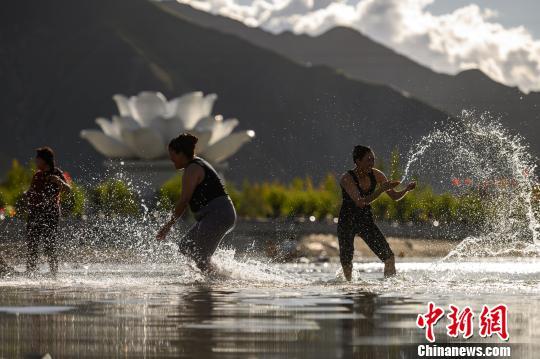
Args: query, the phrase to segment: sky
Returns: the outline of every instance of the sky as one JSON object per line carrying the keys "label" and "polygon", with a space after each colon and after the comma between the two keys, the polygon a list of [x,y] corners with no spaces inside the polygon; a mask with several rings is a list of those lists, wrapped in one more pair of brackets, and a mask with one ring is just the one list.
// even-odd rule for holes
{"label": "sky", "polygon": [[438,72],[454,74],[465,69],[478,68],[495,80],[510,86],[518,86],[523,92],[540,91],[540,1],[534,0],[344,0],[177,0],[199,9],[233,18],[253,27],[260,27],[275,34],[286,30],[313,35],[318,35],[335,26],[346,26],[354,28],[375,40]]}

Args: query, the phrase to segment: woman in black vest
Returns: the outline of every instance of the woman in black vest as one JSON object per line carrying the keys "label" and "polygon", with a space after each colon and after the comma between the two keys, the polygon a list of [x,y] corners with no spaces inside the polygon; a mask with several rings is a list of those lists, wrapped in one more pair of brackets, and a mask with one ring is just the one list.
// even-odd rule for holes
{"label": "woman in black vest", "polygon": [[385,191],[395,201],[399,200],[404,197],[406,193],[414,189],[416,185],[413,181],[403,191],[395,191],[394,188],[401,182],[397,181],[388,181],[384,173],[373,167],[375,157],[373,151],[368,147],[359,145],[354,147],[353,154],[353,160],[356,165],[354,169],[348,171],[341,177],[340,184],[342,191],[343,200],[339,215],[337,231],[340,251],[340,258],[345,278],[350,282],[352,275],[352,262],[354,250],[354,236],[359,234],[372,251],[385,263],[384,272],[385,277],[395,275],[395,261],[393,252],[382,233],[374,222],[370,204]]}
{"label": "woman in black vest", "polygon": [[157,235],[157,240],[163,240],[178,218],[182,216],[188,205],[193,213],[197,222],[192,226],[184,237],[178,242],[181,253],[193,259],[200,270],[205,271],[212,269],[210,259],[224,236],[233,229],[236,221],[236,213],[232,202],[226,191],[222,182],[214,168],[203,159],[194,155],[195,146],[198,140],[194,135],[183,133],[169,142],[169,155],[176,169],[185,169],[182,180],[182,192],[173,212],[171,219],[162,227]]}

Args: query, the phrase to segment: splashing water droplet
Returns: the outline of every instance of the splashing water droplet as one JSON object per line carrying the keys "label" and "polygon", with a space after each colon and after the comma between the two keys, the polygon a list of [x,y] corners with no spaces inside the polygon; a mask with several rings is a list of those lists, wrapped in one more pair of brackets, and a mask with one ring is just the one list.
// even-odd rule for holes
{"label": "splashing water droplet", "polygon": [[480,114],[464,110],[462,114],[457,120],[437,125],[436,129],[421,139],[415,147],[410,151],[401,182],[415,178],[424,178],[429,184],[438,184],[437,190],[450,192],[458,195],[473,193],[480,198],[486,215],[477,234],[465,239],[448,257],[475,255],[499,256],[532,253],[540,253],[540,227],[533,203],[534,189],[538,182],[535,175],[536,159],[530,155],[522,137],[512,134],[488,113]]}

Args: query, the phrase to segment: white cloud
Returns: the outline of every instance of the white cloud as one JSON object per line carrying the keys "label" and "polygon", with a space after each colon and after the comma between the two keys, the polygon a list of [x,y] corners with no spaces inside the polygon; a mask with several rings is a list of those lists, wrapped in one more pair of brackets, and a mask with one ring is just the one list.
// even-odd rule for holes
{"label": "white cloud", "polygon": [[202,10],[230,17],[241,21],[250,26],[259,26],[275,33],[290,30],[296,33],[306,33],[317,35],[337,25],[350,26],[378,41],[437,71],[449,73],[455,73],[463,69],[478,68],[495,80],[511,86],[519,86],[523,91],[540,90],[540,41],[535,39],[524,27],[506,28],[496,22],[496,13],[489,9],[483,9],[474,4],[457,9],[449,14],[434,15],[425,8],[435,0],[344,0],[340,1],[316,0],[179,0]]}

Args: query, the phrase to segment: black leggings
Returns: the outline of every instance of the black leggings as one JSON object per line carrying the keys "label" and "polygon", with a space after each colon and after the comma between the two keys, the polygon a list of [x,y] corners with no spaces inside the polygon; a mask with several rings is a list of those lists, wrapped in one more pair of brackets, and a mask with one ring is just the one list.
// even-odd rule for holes
{"label": "black leggings", "polygon": [[211,256],[213,255],[224,236],[234,228],[236,220],[236,214],[234,206],[229,196],[222,196],[212,200],[208,204],[195,214],[197,221],[188,231],[178,243],[180,253],[193,259],[198,267],[202,270],[208,269]]}
{"label": "black leggings", "polygon": [[367,212],[360,215],[354,214],[346,215],[340,214],[337,230],[340,252],[340,260],[343,265],[349,265],[352,263],[354,251],[354,239],[355,235],[359,234],[368,246],[379,258],[383,262],[393,256],[393,253],[383,234],[374,222],[371,212]]}
{"label": "black leggings", "polygon": [[27,271],[36,271],[38,262],[40,245],[44,245],[44,252],[47,256],[51,272],[56,272],[58,269],[58,253],[56,237],[57,235],[58,221],[58,217],[53,215],[45,215],[32,218],[28,220],[26,229],[27,255]]}

